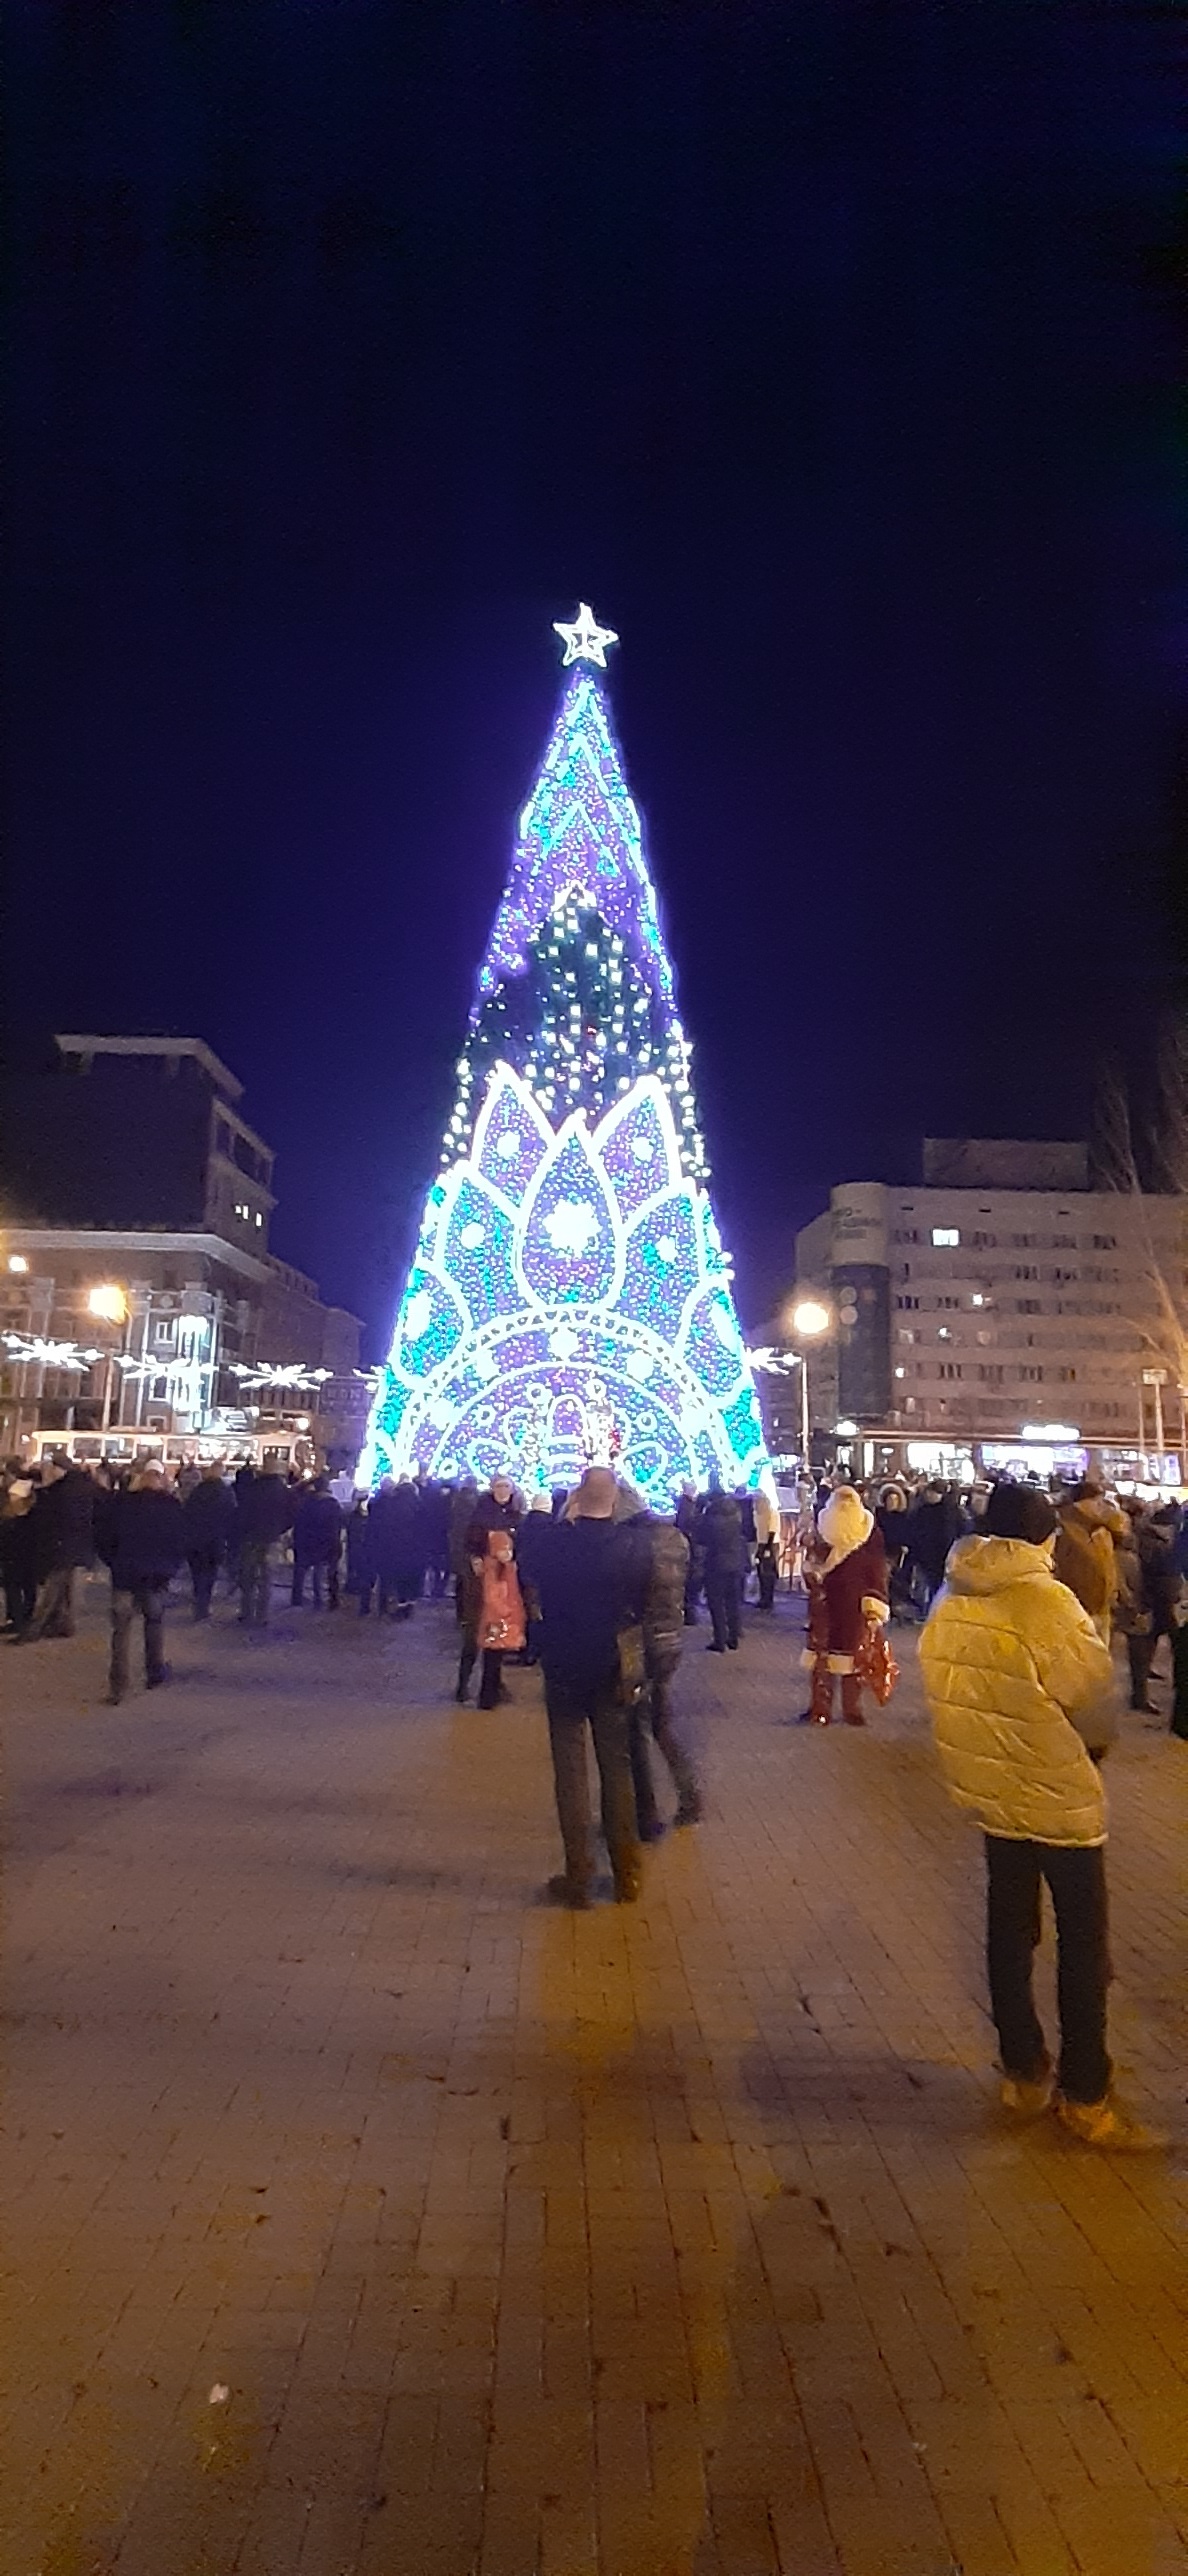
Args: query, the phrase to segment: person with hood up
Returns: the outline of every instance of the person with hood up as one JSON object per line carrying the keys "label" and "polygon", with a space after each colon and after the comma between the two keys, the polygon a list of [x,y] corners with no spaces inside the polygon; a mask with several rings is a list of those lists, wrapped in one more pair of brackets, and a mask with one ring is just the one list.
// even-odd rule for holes
{"label": "person with hood up", "polygon": [[[968,1537],[953,1549],[944,1586],[921,1635],[919,1657],[941,1767],[951,1796],[983,1829],[987,1862],[987,1958],[992,2012],[999,2041],[1003,2105],[1023,2115],[1038,2116],[1054,2102],[1058,2117],[1076,2139],[1105,2150],[1142,2150],[1164,2143],[1115,2100],[1105,2039],[1109,1971],[1105,1864],[1106,1800],[1096,1760],[1112,1735],[1111,1658],[1089,1615],[1052,1570],[1056,1511],[1040,1489],[1001,1483],[990,1496],[981,1536]],[[1055,2078],[1031,1991],[1042,1882],[1047,1882],[1056,1915],[1061,2052]]]}
{"label": "person with hood up", "polygon": [[108,1702],[118,1705],[128,1689],[130,1633],[136,1615],[143,1619],[146,1690],[156,1689],[169,1679],[169,1669],[163,1657],[163,1615],[169,1583],[186,1553],[185,1507],[167,1485],[161,1460],[149,1458],[127,1485],[99,1498],[96,1519],[97,1548],[110,1569],[112,1634]]}
{"label": "person with hood up", "polygon": [[808,1600],[808,1641],[801,1660],[812,1675],[810,1704],[797,1723],[827,1725],[832,1718],[834,1677],[840,1677],[842,1716],[847,1725],[865,1724],[861,1703],[863,1681],[869,1679],[880,1697],[888,1696],[896,1674],[881,1650],[881,1631],[889,1617],[887,1558],[882,1539],[856,1488],[842,1484],[828,1497],[813,1537],[806,1539],[802,1565]]}

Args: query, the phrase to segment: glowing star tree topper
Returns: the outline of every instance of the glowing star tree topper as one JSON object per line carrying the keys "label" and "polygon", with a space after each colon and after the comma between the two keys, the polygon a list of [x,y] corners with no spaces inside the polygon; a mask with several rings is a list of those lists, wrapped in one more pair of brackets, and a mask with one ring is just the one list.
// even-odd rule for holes
{"label": "glowing star tree topper", "polygon": [[767,1472],[757,1402],[713,1212],[674,985],[641,836],[598,672],[615,637],[583,604],[573,624],[558,621],[567,677],[541,769],[524,811],[458,1065],[458,1091],[374,1403],[359,1476],[369,1484],[385,1473],[486,1479],[503,1468],[524,1485],[573,1483],[592,1454],[607,1455],[651,1502],[666,1509],[683,1478],[754,1487]]}

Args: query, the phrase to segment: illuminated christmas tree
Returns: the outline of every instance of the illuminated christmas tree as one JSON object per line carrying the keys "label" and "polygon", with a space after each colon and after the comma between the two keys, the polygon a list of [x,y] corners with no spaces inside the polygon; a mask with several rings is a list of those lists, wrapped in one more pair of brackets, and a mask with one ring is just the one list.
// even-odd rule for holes
{"label": "illuminated christmas tree", "polygon": [[628,792],[599,673],[614,638],[583,604],[573,625],[560,625],[567,677],[540,775],[522,815],[512,868],[482,967],[458,1074],[458,1092],[371,1417],[360,1477],[369,1484],[385,1473],[487,1478],[504,1468],[526,1487],[573,1483],[591,1458],[608,1461],[662,1507],[685,1478],[755,1486],[766,1464],[759,1413],[710,1198],[681,1025],[636,811]]}

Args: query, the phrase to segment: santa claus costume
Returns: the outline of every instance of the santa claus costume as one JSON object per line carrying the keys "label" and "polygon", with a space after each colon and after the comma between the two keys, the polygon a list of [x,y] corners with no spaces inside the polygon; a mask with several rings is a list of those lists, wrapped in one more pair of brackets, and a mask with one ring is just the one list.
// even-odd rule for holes
{"label": "santa claus costume", "polygon": [[884,1703],[897,1677],[882,1633],[889,1618],[889,1577],[884,1542],[856,1489],[843,1485],[833,1491],[805,1548],[803,1568],[808,1600],[808,1642],[801,1660],[812,1676],[810,1704],[798,1723],[828,1725],[832,1715],[834,1677],[840,1675],[842,1715],[847,1724],[864,1725],[860,1696],[865,1682]]}

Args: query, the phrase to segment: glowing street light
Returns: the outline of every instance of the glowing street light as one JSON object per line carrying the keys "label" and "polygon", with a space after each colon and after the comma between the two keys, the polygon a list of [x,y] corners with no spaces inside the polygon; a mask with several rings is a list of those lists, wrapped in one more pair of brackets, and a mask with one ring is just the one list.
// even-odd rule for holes
{"label": "glowing street light", "polygon": [[7,1266],[9,1273],[16,1275],[24,1275],[28,1273],[29,1265],[27,1256],[18,1253],[8,1256]]}
{"label": "glowing street light", "polygon": [[832,1310],[821,1300],[809,1296],[797,1301],[790,1314],[791,1329],[798,1338],[811,1341],[819,1339],[830,1331],[833,1321]]}
{"label": "glowing street light", "polygon": [[93,1318],[117,1325],[127,1322],[129,1310],[125,1289],[117,1283],[108,1282],[95,1285],[88,1291],[87,1310]]}
{"label": "glowing street light", "polygon": [[[819,1344],[833,1331],[835,1320],[833,1308],[823,1298],[809,1294],[796,1299],[787,1316],[787,1328],[792,1338],[804,1345]],[[800,1372],[801,1445],[804,1470],[808,1473],[811,1444],[811,1429],[806,1347],[797,1352]]]}

